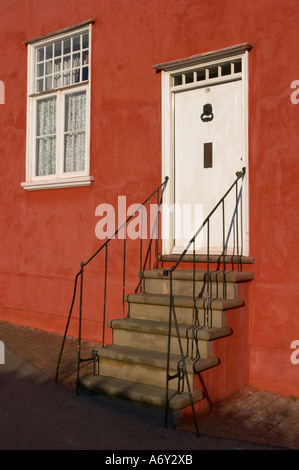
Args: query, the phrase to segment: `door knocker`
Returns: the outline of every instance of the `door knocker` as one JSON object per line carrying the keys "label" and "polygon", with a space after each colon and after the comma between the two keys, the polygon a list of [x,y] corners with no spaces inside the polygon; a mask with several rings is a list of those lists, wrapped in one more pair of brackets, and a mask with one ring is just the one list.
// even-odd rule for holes
{"label": "door knocker", "polygon": [[203,112],[201,115],[201,120],[204,122],[208,122],[212,120],[213,120],[214,116],[212,110],[213,112],[212,105],[210,104],[205,104],[203,107]]}

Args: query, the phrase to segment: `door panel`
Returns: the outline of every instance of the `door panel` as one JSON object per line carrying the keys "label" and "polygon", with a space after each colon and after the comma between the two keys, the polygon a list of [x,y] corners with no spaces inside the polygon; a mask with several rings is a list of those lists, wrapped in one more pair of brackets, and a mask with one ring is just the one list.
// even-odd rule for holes
{"label": "door panel", "polygon": [[[236,172],[241,170],[244,165],[242,159],[243,155],[242,100],[242,82],[240,80],[227,83],[201,88],[179,92],[174,95],[174,186],[173,190],[174,198],[174,214],[173,231],[174,235],[173,252],[181,252],[203,221],[234,181]],[[236,195],[235,190],[225,203],[224,214],[224,221],[226,232],[226,247],[228,253],[235,253],[237,244],[236,237]],[[223,249],[223,210],[221,206],[211,220],[210,229],[210,252],[215,253],[221,253]],[[196,252],[207,252],[207,234],[203,231],[197,239]],[[205,105],[212,105],[212,115],[202,116]],[[240,184],[238,198],[242,199],[242,190]],[[188,213],[194,214],[191,222]],[[241,221],[241,204],[239,204],[240,214]]]}

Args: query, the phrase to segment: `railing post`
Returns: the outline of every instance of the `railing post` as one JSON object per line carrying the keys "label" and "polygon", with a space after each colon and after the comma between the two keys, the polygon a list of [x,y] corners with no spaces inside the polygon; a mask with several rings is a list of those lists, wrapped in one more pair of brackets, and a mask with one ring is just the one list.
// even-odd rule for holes
{"label": "railing post", "polygon": [[58,374],[61,360],[64,347],[70,322],[73,310],[73,308],[76,296],[77,287],[77,283],[80,272],[78,272],[75,278],[73,295],[70,309],[68,317],[64,335],[62,343],[58,361],[56,371],[56,376],[55,381],[57,384],[58,380]]}
{"label": "railing post", "polygon": [[122,296],[122,319],[126,318],[125,317],[124,309],[125,299],[125,289],[126,271],[126,239],[127,235],[126,230],[126,223],[124,226],[124,244],[123,263],[123,277]]}
{"label": "railing post", "polygon": [[193,303],[192,322],[192,337],[191,356],[192,361],[194,358],[194,345],[195,333],[196,313],[196,307],[195,288],[195,236],[193,239]]}
{"label": "railing post", "polygon": [[76,394],[78,394],[79,388],[79,383],[80,379],[79,377],[80,373],[81,353],[81,338],[82,318],[82,314],[83,294],[83,272],[84,264],[82,260],[80,267],[80,277],[81,275],[80,282],[80,290],[79,311],[79,323],[78,344],[78,354],[77,371],[76,392]]}
{"label": "railing post", "polygon": [[140,261],[140,277],[141,281],[140,286],[140,293],[142,293],[143,289],[143,281],[142,283],[143,275],[143,271],[142,256],[142,252],[143,244],[142,246],[143,236],[143,212],[144,206],[142,206],[141,209],[141,217],[140,236]]}
{"label": "railing post", "polygon": [[225,274],[226,266],[226,250],[225,231],[225,201],[223,198],[222,203],[222,210],[223,228],[222,226],[223,234],[223,264],[222,262],[223,270],[223,298],[226,298],[226,272]]}
{"label": "railing post", "polygon": [[107,265],[108,249],[108,245],[106,242],[105,249],[105,263],[104,282],[104,294],[103,313],[103,323],[102,342],[102,346],[104,349],[105,343],[105,336],[106,316],[106,302],[107,282]]}
{"label": "railing post", "polygon": [[237,250],[237,266],[239,272],[239,263],[240,265],[239,258],[239,236],[238,211],[238,179],[236,182],[236,219],[236,232]]}
{"label": "railing post", "polygon": [[172,315],[173,307],[173,303],[172,282],[172,272],[170,269],[169,274],[169,283],[170,299],[169,310],[168,331],[167,356],[166,378],[166,388],[165,409],[165,419],[164,424],[166,428],[167,426],[168,421],[169,403],[169,379],[170,359],[170,355],[171,333]]}
{"label": "railing post", "polygon": [[[173,300],[171,302],[172,312],[176,334],[178,341],[179,349],[180,351],[181,361],[180,361],[183,365],[183,373],[186,380],[188,391],[189,398],[194,420],[194,423],[196,428],[196,432],[197,436],[199,436],[199,432],[197,422],[194,406],[191,389],[187,370],[186,366],[185,357],[182,345],[181,338],[179,330],[178,323],[174,306]],[[171,287],[170,289],[172,300],[173,298],[172,285],[172,271],[170,270]],[[169,334],[169,338],[171,334],[171,325],[170,323]],[[168,354],[170,354],[170,341],[169,344]],[[180,382],[180,375],[179,377],[179,384]]]}
{"label": "railing post", "polygon": [[209,328],[209,316],[210,316],[209,312],[210,298],[209,300],[210,292],[210,219],[208,219],[207,222],[207,302],[206,321],[206,327]]}
{"label": "railing post", "polygon": [[[158,270],[159,264],[159,224],[159,219],[160,203],[159,194],[160,192],[158,188],[157,195],[157,233],[155,234],[156,238],[155,246],[156,246],[156,267]],[[163,190],[162,193],[163,195]],[[162,201],[162,198],[161,199]]]}

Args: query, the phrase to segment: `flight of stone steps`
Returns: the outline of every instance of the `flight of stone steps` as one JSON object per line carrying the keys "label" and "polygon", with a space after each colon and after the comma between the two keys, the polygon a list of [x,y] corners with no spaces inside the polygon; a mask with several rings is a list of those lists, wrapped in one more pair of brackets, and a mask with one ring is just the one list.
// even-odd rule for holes
{"label": "flight of stone steps", "polygon": [[[125,299],[128,304],[128,317],[124,319],[109,320],[108,325],[112,330],[113,343],[98,350],[99,364],[99,374],[86,377],[80,381],[80,387],[90,392],[120,399],[124,402],[164,411],[166,398],[166,379],[170,294],[169,278],[162,269],[143,271],[142,276],[143,287],[141,293],[126,295]],[[204,270],[195,270],[196,312],[197,327],[192,330],[193,306],[193,270],[177,269],[172,273],[173,285],[173,302],[177,319],[193,401],[194,403],[204,398],[202,391],[193,388],[193,379],[195,375],[218,364],[219,359],[213,356],[212,341],[232,334],[231,328],[226,324],[225,311],[243,306],[243,300],[238,297],[238,283],[253,280],[253,273],[235,271],[227,272],[217,271],[210,272],[209,284]],[[190,397],[186,388],[181,393],[177,394],[178,379],[168,381],[171,398],[169,406],[173,416],[179,416],[184,408],[190,406]],[[171,332],[169,369],[169,375],[174,376],[178,373],[181,357],[176,328],[172,323]],[[207,312],[207,290],[209,286],[209,309]],[[223,282],[225,282],[225,298],[223,298]]]}

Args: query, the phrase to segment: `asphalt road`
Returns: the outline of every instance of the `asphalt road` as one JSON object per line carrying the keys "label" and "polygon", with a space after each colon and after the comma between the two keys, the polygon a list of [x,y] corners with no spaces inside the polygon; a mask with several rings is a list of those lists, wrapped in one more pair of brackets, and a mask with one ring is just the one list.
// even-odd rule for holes
{"label": "asphalt road", "polygon": [[[62,386],[51,381],[35,368],[9,349],[5,349],[5,364],[0,366],[0,450],[99,450],[102,461],[108,463],[109,458],[124,455],[145,455],[140,451],[165,451],[170,451],[174,454],[187,455],[187,451],[212,450],[276,450],[278,449],[253,443],[236,441],[207,436],[198,437],[194,434],[163,426],[160,419],[154,419],[112,404],[104,400],[97,400],[83,393],[78,396]],[[134,462],[124,462],[134,467]]]}

